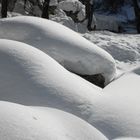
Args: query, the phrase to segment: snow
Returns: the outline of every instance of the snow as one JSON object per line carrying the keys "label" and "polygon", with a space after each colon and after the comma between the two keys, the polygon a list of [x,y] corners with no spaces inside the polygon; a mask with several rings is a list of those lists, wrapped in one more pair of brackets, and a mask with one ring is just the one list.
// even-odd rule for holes
{"label": "snow", "polygon": [[84,37],[92,42],[101,48],[105,50],[112,55],[116,62],[117,72],[118,70],[120,71],[124,73],[124,72],[128,71],[137,65],[139,65],[140,63],[140,51],[139,47],[140,43],[139,37],[140,39],[140,35],[136,34],[119,34],[113,33],[106,31],[95,31],[95,32],[83,34],[83,38]]}
{"label": "snow", "polygon": [[140,140],[139,138],[134,138],[128,137],[130,138],[122,138],[112,139],[115,140]]}
{"label": "snow", "polygon": [[139,95],[139,84],[140,76],[135,74],[140,71],[139,68],[131,71],[134,73],[129,73],[125,75],[111,83],[105,88],[102,90],[79,77],[69,72],[59,64],[53,59],[46,54],[39,50],[26,44],[20,42],[7,40],[0,40],[0,65],[1,69],[0,74],[0,90],[0,100],[18,103],[25,105],[57,108],[58,109],[74,114],[88,122],[97,129],[104,135],[109,139],[125,136],[126,137],[140,137],[140,122],[139,118],[140,114]]}
{"label": "snow", "polygon": [[81,11],[84,7],[84,5],[78,0],[64,0],[66,1],[62,1],[58,4],[58,8],[59,8],[65,11],[72,11],[73,13]]}
{"label": "snow", "polygon": [[79,22],[85,19],[85,7],[80,1],[76,0],[67,0],[59,2],[58,7],[60,9],[67,12],[71,12],[77,14],[77,18]]}
{"label": "snow", "polygon": [[73,139],[80,140],[89,140],[94,139],[103,140],[107,140],[107,138],[96,129],[84,121],[72,115],[62,111],[50,108],[45,108],[45,110],[39,109],[33,107],[29,107],[13,103],[0,101],[0,131],[0,138],[3,140],[75,140]]}
{"label": "snow", "polygon": [[[75,24],[72,19],[73,18],[68,17],[62,9],[56,9],[56,15],[50,15],[51,19],[65,25],[78,31],[85,31],[86,33],[81,36],[66,27],[51,21],[33,17],[19,17],[3,19],[0,20],[0,48],[0,121],[0,138],[3,140],[60,140],[94,140],[140,140],[140,93],[139,95],[140,87],[140,51],[139,47],[140,43],[139,39],[140,35],[117,34],[106,31],[101,31],[87,32],[86,28],[85,28],[87,24],[85,20],[82,24]],[[106,79],[106,84],[109,83],[103,90],[74,74],[69,71],[80,74],[86,74],[93,75],[101,72]],[[114,30],[118,27],[116,20],[112,17],[110,17],[112,24],[110,27]],[[130,16],[129,20],[133,20],[133,13],[128,13],[128,7],[126,5],[126,14]],[[84,17],[84,9],[80,14],[79,19]],[[110,19],[104,17],[100,17],[105,21]],[[78,0],[69,1],[68,5]],[[15,15],[18,13],[9,13],[9,15]],[[71,9],[74,10],[74,6],[70,6]]]}
{"label": "snow", "polygon": [[65,69],[59,64],[54,60],[46,54],[39,50],[26,44],[15,41],[5,40],[0,40],[0,69],[1,67],[0,76],[0,99],[6,101],[18,103],[25,105],[36,106],[44,106],[56,108],[69,112],[85,119],[86,121],[92,110],[88,110],[88,108],[93,101],[97,98],[101,96],[101,89],[85,80],[76,75],[71,73]]}
{"label": "snow", "polygon": [[105,78],[105,83],[108,84],[115,76],[116,69],[114,60],[111,55],[109,55],[105,50],[101,49],[94,44],[85,39],[78,34],[64,26],[59,24],[52,21],[47,20],[35,17],[28,17],[22,16],[20,17],[8,18],[0,20],[0,38],[15,40],[26,43],[40,49],[41,50],[48,54],[52,57],[67,69],[72,72],[84,75],[84,74],[91,75],[98,74],[102,74]]}
{"label": "snow", "polygon": [[111,83],[102,90],[102,95],[98,101],[96,99],[96,103],[94,104],[94,108],[93,115],[91,115],[91,118],[89,122],[91,123],[106,136],[110,139],[116,138],[119,137],[140,137],[140,101],[139,103],[140,96],[139,92],[140,90],[139,82],[140,84],[140,78],[139,71],[140,73],[140,68],[138,68],[130,72],[129,72]]}

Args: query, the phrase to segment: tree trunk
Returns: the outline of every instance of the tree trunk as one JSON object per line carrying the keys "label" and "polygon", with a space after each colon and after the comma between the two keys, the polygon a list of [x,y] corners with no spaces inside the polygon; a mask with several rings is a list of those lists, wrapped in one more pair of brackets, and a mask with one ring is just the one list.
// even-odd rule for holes
{"label": "tree trunk", "polygon": [[6,18],[7,16],[8,3],[8,0],[2,0],[2,5],[1,12],[1,16],[2,18]]}
{"label": "tree trunk", "polygon": [[136,24],[137,32],[140,33],[140,9],[138,3],[138,1],[137,0],[133,0],[134,8],[136,19]]}
{"label": "tree trunk", "polygon": [[95,30],[96,26],[94,26],[94,28],[91,27],[93,18],[94,8],[94,4],[89,1],[91,0],[86,0],[85,3],[85,4],[86,18],[88,23],[87,24],[87,29],[90,31]]}
{"label": "tree trunk", "polygon": [[42,16],[40,17],[44,18],[49,19],[49,8],[50,0],[45,0],[43,4]]}
{"label": "tree trunk", "polygon": [[27,0],[24,0],[24,9],[26,9],[26,6]]}

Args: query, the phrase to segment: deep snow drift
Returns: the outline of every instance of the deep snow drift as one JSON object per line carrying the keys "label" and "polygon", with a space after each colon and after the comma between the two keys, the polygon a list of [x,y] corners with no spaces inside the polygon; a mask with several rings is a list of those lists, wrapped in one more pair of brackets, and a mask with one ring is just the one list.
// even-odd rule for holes
{"label": "deep snow drift", "polygon": [[[103,89],[103,93],[99,100],[95,102],[94,111],[93,116],[92,116],[90,121],[94,123],[96,128],[97,128],[110,139],[112,138],[125,136],[128,137],[140,137],[140,100],[139,102],[140,96],[139,92],[140,90],[140,85],[139,87],[140,79],[140,68],[138,68],[124,75],[115,81],[113,82]],[[95,109],[95,108],[97,108],[99,109]]]}
{"label": "deep snow drift", "polygon": [[101,89],[76,75],[71,73],[64,68],[54,60],[46,54],[39,50],[23,43],[7,40],[0,40],[0,69],[1,67],[0,74],[0,100],[4,100],[12,102],[20,103],[25,105],[38,106],[47,106],[61,109],[72,113],[81,117],[85,119],[91,114],[92,110],[87,110],[94,100],[100,96]]}
{"label": "deep snow drift", "polygon": [[69,72],[54,60],[46,54],[41,51],[37,49],[20,42],[7,40],[0,40],[0,65],[1,69],[0,74],[0,90],[0,99],[12,102],[21,103],[25,105],[40,106],[57,108],[71,113],[76,115],[85,120],[94,126],[104,134],[107,138],[111,139],[124,136],[140,137],[140,117],[139,119],[140,114],[139,110],[140,110],[139,100],[140,96],[138,92],[140,90],[139,88],[140,76],[138,75],[140,72],[139,68],[136,69],[117,80],[108,85],[105,89],[102,90],[76,75]]}
{"label": "deep snow drift", "polygon": [[133,138],[129,137],[127,138],[122,138],[112,139],[115,140],[140,140],[139,138]]}
{"label": "deep snow drift", "polygon": [[48,54],[56,60],[62,65],[69,70],[75,73],[83,75],[91,75],[100,74],[104,76],[105,78],[105,84],[108,84],[115,76],[116,69],[114,59],[107,52],[102,49],[101,49],[94,44],[85,39],[75,32],[62,25],[59,24],[52,21],[46,20],[40,18],[34,17],[30,17],[20,16],[22,17],[8,18],[0,20],[0,38],[2,38],[20,41],[28,44],[40,49],[41,50]]}
{"label": "deep snow drift", "polygon": [[90,140],[94,139],[99,140],[107,140],[107,138],[97,130],[93,127],[84,121],[70,114],[54,109],[49,108],[45,108],[45,110],[33,108],[21,105],[5,102],[0,101],[0,131],[0,136],[1,140],[76,140]]}

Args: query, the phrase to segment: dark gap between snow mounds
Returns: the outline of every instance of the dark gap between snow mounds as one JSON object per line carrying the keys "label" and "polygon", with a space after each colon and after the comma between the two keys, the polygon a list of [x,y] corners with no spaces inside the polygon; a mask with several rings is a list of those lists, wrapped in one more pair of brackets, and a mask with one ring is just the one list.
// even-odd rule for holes
{"label": "dark gap between snow mounds", "polygon": [[[82,74],[77,74],[77,73],[75,73],[77,75],[85,79],[85,80],[89,81],[91,83],[100,87],[103,88],[105,87],[105,79],[104,76],[102,74],[95,74],[95,75],[85,75],[85,74],[82,75]],[[74,73],[74,72],[73,72]]]}

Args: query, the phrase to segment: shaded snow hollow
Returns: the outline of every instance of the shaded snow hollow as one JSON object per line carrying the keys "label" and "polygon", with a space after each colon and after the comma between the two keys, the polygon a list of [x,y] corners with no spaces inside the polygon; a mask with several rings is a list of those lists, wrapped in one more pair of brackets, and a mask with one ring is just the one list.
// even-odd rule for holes
{"label": "shaded snow hollow", "polygon": [[47,20],[35,17],[28,17],[22,16],[20,17],[8,18],[0,20],[0,38],[15,40],[26,43],[35,47],[38,48],[52,57],[67,69],[75,73],[82,75],[91,75],[100,74],[104,76],[105,78],[105,84],[108,84],[115,76],[116,69],[114,60],[111,55],[102,49],[101,49],[95,45],[79,35],[79,34],[64,26],[49,20]]}

